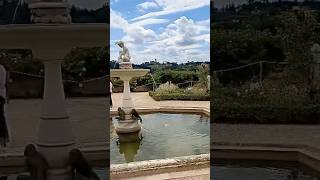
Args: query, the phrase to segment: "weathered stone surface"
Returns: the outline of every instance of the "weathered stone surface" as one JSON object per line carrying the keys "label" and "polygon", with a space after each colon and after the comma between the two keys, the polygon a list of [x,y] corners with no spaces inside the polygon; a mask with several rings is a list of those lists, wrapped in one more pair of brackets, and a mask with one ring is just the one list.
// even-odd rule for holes
{"label": "weathered stone surface", "polygon": [[[209,174],[209,171],[207,171],[203,174],[203,172],[199,173],[202,169],[207,168],[209,169],[210,165],[210,154],[203,154],[201,155],[196,155],[180,157],[165,159],[161,159],[144,161],[128,163],[123,164],[111,165],[110,172],[112,178],[117,179],[121,179],[128,176],[130,173],[130,177],[134,179],[144,178],[150,176],[160,176],[156,179],[167,179],[170,174],[176,176],[175,178],[179,178],[194,177],[199,175]],[[192,175],[185,173],[191,170],[193,171]],[[180,173],[175,175],[171,173]],[[165,177],[160,177],[161,176],[167,176]]]}
{"label": "weathered stone surface", "polygon": [[33,0],[32,2],[31,0],[29,7],[31,11],[31,22],[36,23],[44,23],[63,24],[69,24],[71,23],[71,19],[69,7],[65,1],[58,0],[52,1],[41,1]]}

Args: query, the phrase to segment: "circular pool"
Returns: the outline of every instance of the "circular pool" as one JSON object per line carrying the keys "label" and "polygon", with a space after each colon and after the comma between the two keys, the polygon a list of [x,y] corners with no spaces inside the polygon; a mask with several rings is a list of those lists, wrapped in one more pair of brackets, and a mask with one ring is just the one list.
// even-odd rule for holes
{"label": "circular pool", "polygon": [[118,164],[139,161],[170,158],[184,156],[204,154],[210,152],[210,124],[209,117],[198,114],[182,114],[160,113],[153,113],[151,114],[147,114],[141,115],[142,119],[142,129],[140,133],[141,134],[121,135],[119,142],[119,137],[114,130],[114,125],[118,122],[114,117],[111,125],[110,158],[111,164]]}

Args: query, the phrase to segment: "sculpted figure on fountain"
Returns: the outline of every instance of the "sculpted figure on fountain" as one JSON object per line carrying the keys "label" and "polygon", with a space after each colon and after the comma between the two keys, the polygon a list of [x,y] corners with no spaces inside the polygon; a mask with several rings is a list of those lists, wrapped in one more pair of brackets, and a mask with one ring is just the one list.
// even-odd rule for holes
{"label": "sculpted figure on fountain", "polygon": [[68,4],[66,0],[30,0],[29,6],[31,14],[31,21],[34,23],[44,23],[63,24],[70,24],[71,22],[70,9]]}
{"label": "sculpted figure on fountain", "polygon": [[118,56],[119,65],[120,69],[132,69],[132,63],[130,61],[131,58],[130,55],[128,48],[126,47],[123,41],[118,41],[116,44],[122,49],[119,52],[119,58]]}

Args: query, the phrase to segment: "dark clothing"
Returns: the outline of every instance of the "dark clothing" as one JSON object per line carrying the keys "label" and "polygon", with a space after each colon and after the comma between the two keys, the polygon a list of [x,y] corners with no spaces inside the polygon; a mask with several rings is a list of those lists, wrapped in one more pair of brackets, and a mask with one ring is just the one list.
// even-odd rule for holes
{"label": "dark clothing", "polygon": [[112,94],[110,92],[110,107],[114,106],[113,105],[112,100],[112,95],[111,97]]}
{"label": "dark clothing", "polygon": [[72,167],[72,172],[74,175],[74,177],[76,177],[80,175],[81,176],[85,177],[89,179],[93,179],[98,180],[100,179],[97,175],[92,169],[88,163],[84,161],[80,162],[79,162],[75,164],[72,164],[73,168]]}
{"label": "dark clothing", "polygon": [[8,131],[6,122],[5,117],[5,112],[4,107],[6,102],[4,97],[0,96],[0,143],[4,143],[8,141]]}

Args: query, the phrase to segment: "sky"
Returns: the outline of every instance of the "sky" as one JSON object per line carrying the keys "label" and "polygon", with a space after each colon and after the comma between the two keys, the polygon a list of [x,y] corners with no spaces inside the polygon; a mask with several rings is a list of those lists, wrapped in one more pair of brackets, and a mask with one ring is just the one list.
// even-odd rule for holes
{"label": "sky", "polygon": [[210,50],[209,46],[210,40],[210,0],[110,0],[110,19],[111,33],[110,44],[111,60],[117,60],[120,48],[114,43],[119,40],[124,41],[130,52],[132,62],[137,64],[157,59],[160,62],[166,61],[182,63],[188,61],[210,61]]}

